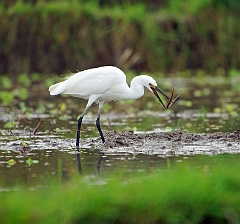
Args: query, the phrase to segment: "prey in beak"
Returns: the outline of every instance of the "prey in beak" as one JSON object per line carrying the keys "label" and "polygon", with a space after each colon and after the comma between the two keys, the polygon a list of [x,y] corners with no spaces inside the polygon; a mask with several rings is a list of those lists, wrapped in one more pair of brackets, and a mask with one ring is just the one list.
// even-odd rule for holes
{"label": "prey in beak", "polygon": [[[176,96],[173,100],[174,92],[174,86],[172,89],[171,95],[169,98],[158,86],[152,85],[154,84],[149,83],[149,85],[152,90],[154,94],[166,110],[171,108],[176,102],[180,97],[180,95]],[[168,102],[166,106],[164,104],[161,98],[160,97],[157,92],[161,93],[167,100],[168,98]]]}

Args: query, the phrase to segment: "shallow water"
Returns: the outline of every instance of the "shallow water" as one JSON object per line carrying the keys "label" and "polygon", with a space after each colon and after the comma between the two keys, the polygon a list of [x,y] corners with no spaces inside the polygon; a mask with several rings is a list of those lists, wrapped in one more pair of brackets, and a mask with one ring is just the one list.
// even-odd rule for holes
{"label": "shallow water", "polygon": [[[239,160],[240,158],[240,154],[226,154],[210,156],[208,155],[182,156],[165,156],[125,153],[115,153],[106,155],[101,157],[98,150],[82,150],[80,158],[80,170],[77,155],[71,151],[67,150],[49,150],[43,151],[39,149],[28,154],[28,156],[23,156],[18,153],[13,153],[0,151],[0,156],[1,160],[0,167],[1,167],[0,172],[1,177],[0,186],[0,191],[5,191],[12,190],[24,183],[29,187],[35,189],[51,181],[64,181],[78,174],[84,177],[88,181],[99,181],[106,177],[113,172],[118,173],[118,175],[126,175],[134,173],[147,173],[151,174],[152,171],[164,172],[167,170],[177,168],[179,164],[189,164],[202,170],[211,169],[216,164],[222,163],[231,164]],[[5,162],[10,160],[14,160],[16,164],[12,165]],[[30,165],[26,162],[30,159],[37,162]]]}
{"label": "shallow water", "polygon": [[[86,179],[102,177],[114,171],[125,174],[132,173],[150,172],[155,169],[161,172],[172,167],[176,167],[180,163],[190,163],[204,170],[209,164],[214,164],[219,160],[229,162],[239,160],[239,154],[208,155],[197,155],[167,154],[151,153],[150,146],[145,143],[145,149],[141,151],[132,149],[117,148],[110,150],[102,157],[98,147],[81,147],[80,160],[75,151],[75,139],[77,118],[86,102],[81,100],[63,97],[49,97],[46,87],[37,83],[29,90],[30,94],[32,89],[36,90],[24,102],[21,107],[21,100],[18,99],[17,104],[0,106],[1,115],[0,120],[0,186],[2,190],[9,190],[22,183],[34,188],[43,184],[48,180],[55,179],[61,181],[75,175],[80,170]],[[153,133],[173,131],[182,131],[194,133],[232,132],[240,129],[239,107],[240,97],[238,84],[240,79],[236,77],[232,79],[224,80],[205,79],[200,83],[190,79],[168,79],[166,83],[171,83],[165,89],[171,89],[171,84],[176,81],[175,93],[181,95],[181,99],[171,111],[165,111],[150,93],[138,101],[127,103],[117,102],[107,105],[101,117],[101,121],[103,132],[112,131],[123,132],[132,131],[136,133]],[[97,109],[96,105],[84,119],[81,135],[82,139],[94,139],[99,136],[95,125],[95,114]],[[38,130],[38,134],[34,136],[32,132],[41,119]],[[215,151],[216,146],[208,144],[209,150]],[[202,148],[207,149],[206,145],[201,145],[200,154],[204,154]],[[38,92],[38,88],[45,90]],[[238,147],[238,142],[234,149]]]}

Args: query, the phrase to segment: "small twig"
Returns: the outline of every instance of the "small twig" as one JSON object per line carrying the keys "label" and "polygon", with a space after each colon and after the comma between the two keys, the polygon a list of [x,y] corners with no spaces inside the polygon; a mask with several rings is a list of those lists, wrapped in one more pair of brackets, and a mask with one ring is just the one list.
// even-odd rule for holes
{"label": "small twig", "polygon": [[179,100],[180,96],[179,94],[176,98],[175,96],[175,99],[168,105],[167,109],[170,109],[176,102],[177,101]]}
{"label": "small twig", "polygon": [[30,128],[28,127],[23,129],[27,130],[25,131],[29,131],[29,138],[31,139],[32,136],[31,135],[32,132]]}
{"label": "small twig", "polygon": [[179,130],[180,121],[179,119],[177,125],[175,129],[176,131]]}
{"label": "small twig", "polygon": [[173,100],[172,101],[174,94],[174,86],[173,86],[170,98],[169,98],[166,108],[169,109],[175,104],[178,99],[179,99],[180,95],[179,95]]}
{"label": "small twig", "polygon": [[174,94],[174,85],[172,89],[171,95],[167,104],[166,108],[169,109],[170,104],[172,103],[172,99]]}
{"label": "small twig", "polygon": [[110,130],[111,126],[111,122],[108,116],[107,120],[108,124],[108,132]]}
{"label": "small twig", "polygon": [[40,120],[35,128],[33,132],[33,135],[37,135],[38,129],[41,123],[41,120]]}

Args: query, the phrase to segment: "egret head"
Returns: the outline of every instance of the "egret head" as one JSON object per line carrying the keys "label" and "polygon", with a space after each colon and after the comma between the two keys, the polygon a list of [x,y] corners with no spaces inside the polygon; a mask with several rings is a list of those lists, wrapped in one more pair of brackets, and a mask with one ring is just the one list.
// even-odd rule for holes
{"label": "egret head", "polygon": [[[151,77],[146,75],[141,75],[134,78],[131,83],[131,86],[136,84],[137,85],[141,84],[140,85],[147,88],[148,90],[154,94],[163,106],[166,109],[170,109],[175,103],[179,98],[181,96],[178,96],[174,99],[173,100],[174,88],[172,90],[171,96],[169,97],[157,86],[157,82]],[[169,102],[165,106],[162,100],[158,94],[158,93],[162,94],[168,101]]]}
{"label": "egret head", "polygon": [[154,94],[161,103],[165,109],[167,109],[162,100],[158,94],[158,92],[168,99],[169,101],[169,97],[157,86],[157,82],[151,77],[146,75],[137,76],[140,78],[138,78],[138,82],[139,82],[144,86],[151,92],[154,93]]}

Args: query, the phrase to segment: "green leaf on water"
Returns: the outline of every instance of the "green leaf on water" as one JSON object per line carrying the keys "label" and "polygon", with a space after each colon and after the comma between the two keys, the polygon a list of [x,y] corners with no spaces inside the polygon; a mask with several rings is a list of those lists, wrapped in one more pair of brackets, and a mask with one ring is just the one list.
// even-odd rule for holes
{"label": "green leaf on water", "polygon": [[63,131],[59,128],[57,128],[56,127],[55,132],[61,132]]}
{"label": "green leaf on water", "polygon": [[4,128],[9,129],[10,129],[14,128],[15,124],[15,122],[14,121],[10,121],[4,124]]}
{"label": "green leaf on water", "polygon": [[34,164],[38,164],[39,162],[39,160],[33,160],[33,159],[29,157],[26,161],[27,166],[32,166]]}
{"label": "green leaf on water", "polygon": [[0,101],[5,105],[7,105],[13,102],[14,100],[14,96],[11,92],[7,91],[0,91]]}
{"label": "green leaf on water", "polygon": [[29,158],[26,160],[26,164],[29,166],[33,165],[32,164],[32,160],[33,159]]}
{"label": "green leaf on water", "polygon": [[28,147],[29,145],[30,144],[26,141],[22,142],[22,144],[24,147]]}
{"label": "green leaf on water", "polygon": [[185,101],[182,101],[184,106],[189,107],[193,106],[192,105],[192,101],[187,100],[183,100]]}
{"label": "green leaf on water", "polygon": [[31,84],[31,80],[29,76],[26,74],[24,73],[18,76],[18,82],[26,87],[29,87]]}
{"label": "green leaf on water", "polygon": [[11,166],[12,166],[17,163],[16,162],[14,159],[13,159],[11,159],[7,161],[7,164]]}
{"label": "green leaf on water", "polygon": [[66,103],[62,102],[58,105],[58,106],[61,112],[65,112],[67,108],[67,107]]}
{"label": "green leaf on water", "polygon": [[34,164],[38,164],[39,162],[39,160],[32,160],[33,165]]}
{"label": "green leaf on water", "polygon": [[11,79],[7,76],[3,76],[1,79],[1,84],[4,90],[5,89],[10,89],[12,87],[12,83]]}
{"label": "green leaf on water", "polygon": [[19,89],[19,93],[18,97],[22,100],[26,100],[29,96],[29,92],[27,88],[21,88]]}

